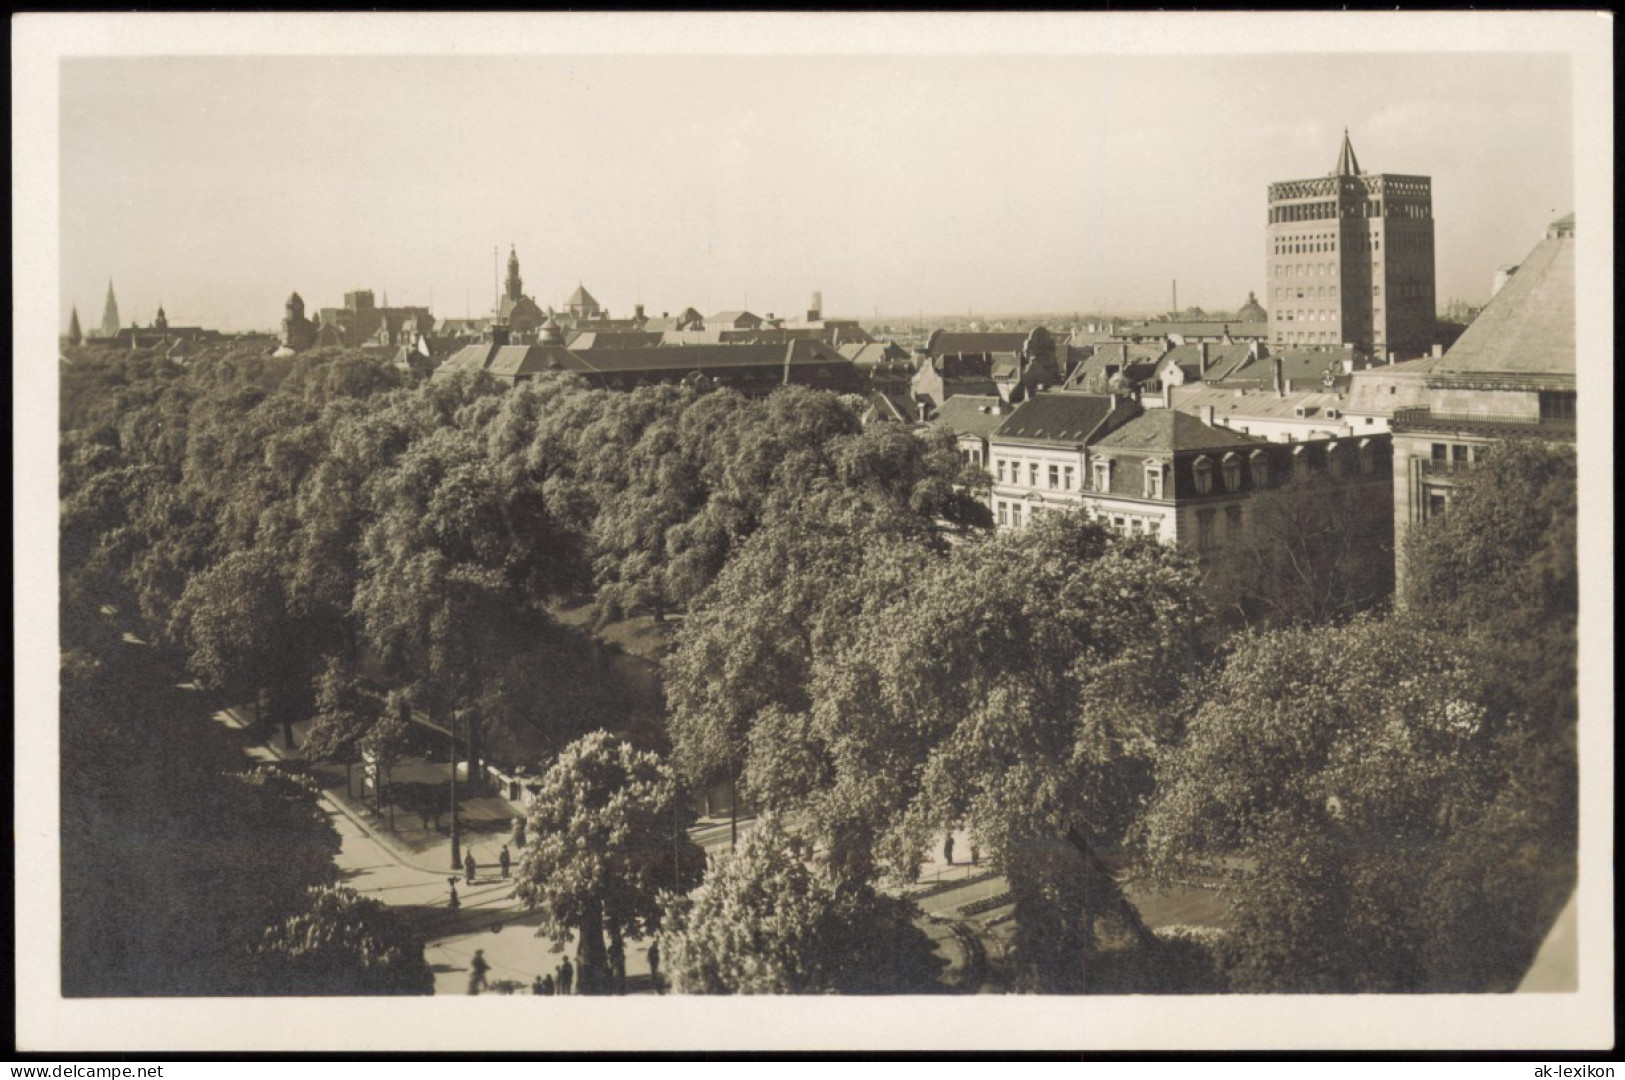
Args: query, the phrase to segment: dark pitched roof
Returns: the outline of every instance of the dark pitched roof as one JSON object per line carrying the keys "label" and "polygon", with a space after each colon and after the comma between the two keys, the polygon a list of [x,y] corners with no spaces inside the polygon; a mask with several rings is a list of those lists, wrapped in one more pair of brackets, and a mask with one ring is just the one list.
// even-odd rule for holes
{"label": "dark pitched roof", "polygon": [[1112,412],[1115,404],[1113,396],[1065,392],[1038,393],[1018,407],[998,428],[996,434],[1001,437],[1046,440],[1074,443],[1083,442]]}
{"label": "dark pitched roof", "polygon": [[1010,409],[997,395],[957,395],[944,401],[935,419],[957,435],[989,435],[1013,415]]}
{"label": "dark pitched roof", "polygon": [[955,354],[973,354],[1003,352],[1020,352],[1029,336],[1028,332],[968,332],[939,330],[933,333],[928,340],[928,349],[933,357]]}
{"label": "dark pitched roof", "polygon": [[1232,343],[1227,345],[1220,343],[1207,343],[1209,364],[1207,373],[1201,372],[1201,344],[1190,343],[1174,347],[1163,357],[1181,367],[1189,377],[1211,381],[1222,379],[1227,374],[1245,364],[1251,357],[1251,346],[1246,343]]}
{"label": "dark pitched roof", "polygon": [[1177,451],[1219,449],[1264,444],[1267,440],[1226,429],[1210,427],[1194,417],[1178,410],[1150,409],[1098,440],[1096,447],[1140,451]]}

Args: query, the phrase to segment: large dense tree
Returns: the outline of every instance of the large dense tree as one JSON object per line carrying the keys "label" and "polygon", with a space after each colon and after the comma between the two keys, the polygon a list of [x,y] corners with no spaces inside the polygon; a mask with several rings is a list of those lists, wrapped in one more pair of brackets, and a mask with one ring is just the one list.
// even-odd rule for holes
{"label": "large dense tree", "polygon": [[399,912],[342,886],[309,890],[295,911],[267,928],[254,950],[258,993],[273,995],[320,996],[364,995],[369,996],[425,995],[434,993],[433,974],[424,958],[424,941]]}
{"label": "large dense tree", "polygon": [[[1539,881],[1540,870],[1572,859],[1571,812],[1562,813],[1551,794],[1530,800],[1533,779],[1550,770],[1551,754],[1531,740],[1526,717],[1506,711],[1490,692],[1479,665],[1454,639],[1405,619],[1362,618],[1344,627],[1304,628],[1249,637],[1237,646],[1191,722],[1185,743],[1169,754],[1146,834],[1151,853],[1168,866],[1226,860],[1256,869],[1231,883],[1236,926],[1230,977],[1240,989],[1314,992],[1457,991],[1507,987],[1532,955],[1539,911],[1555,912],[1550,887],[1562,880]],[[1473,958],[1443,946],[1493,939],[1499,944]],[[1548,846],[1548,857],[1521,850],[1525,843]],[[1494,852],[1495,839],[1521,839]],[[1494,880],[1508,887],[1485,893]]]}
{"label": "large dense tree", "polygon": [[1209,594],[1216,609],[1247,625],[1274,626],[1321,623],[1344,619],[1387,601],[1394,591],[1393,502],[1391,487],[1316,472],[1294,478],[1284,485],[1256,492],[1247,504],[1248,529],[1211,557],[1205,569]]}
{"label": "large dense tree", "polygon": [[1488,449],[1474,469],[1458,475],[1447,512],[1408,532],[1401,596],[1413,615],[1462,638],[1482,656],[1495,692],[1511,707],[1543,721],[1549,738],[1571,743],[1578,710],[1577,675],[1579,610],[1577,460],[1573,446],[1552,446],[1530,440],[1512,440]]}
{"label": "large dense tree", "polygon": [[906,880],[941,829],[968,824],[1009,876],[1018,901],[1019,953],[1030,986],[1048,989],[1078,988],[1102,916],[1144,938],[1144,930],[1098,859],[1100,847],[1120,841],[1147,796],[1156,749],[1177,735],[1177,704],[1196,659],[1199,618],[1193,566],[1157,544],[1121,542],[1075,517],[1055,517],[1030,530],[937,553],[915,540],[834,527],[826,535],[762,532],[717,583],[718,601],[696,616],[670,662],[677,754],[692,775],[738,759],[748,792],[766,807],[794,814],[797,829],[816,840],[838,879],[862,883],[884,868]]}
{"label": "large dense tree", "polygon": [[805,861],[793,837],[771,816],[759,821],[735,854],[713,857],[703,885],[690,897],[668,895],[665,924],[660,935],[666,967],[676,991],[690,993],[919,993],[933,991],[936,966],[927,937],[913,924],[914,906],[903,899],[880,894],[868,883],[841,882]]}
{"label": "large dense tree", "polygon": [[529,809],[528,828],[531,840],[517,869],[515,895],[541,915],[540,933],[560,947],[578,941],[579,991],[585,994],[615,993],[625,982],[625,940],[657,931],[661,914],[659,895],[663,890],[686,891],[699,876],[698,852],[685,832],[692,817],[672,775],[659,758],[599,731],[567,746],[544,776]]}
{"label": "large dense tree", "polygon": [[1142,943],[1149,937],[1100,859],[1101,849],[1121,842],[1150,794],[1152,764],[1159,747],[1176,738],[1179,702],[1196,663],[1201,612],[1192,564],[1172,550],[1148,541],[1120,541],[1073,515],[1057,515],[1022,533],[956,549],[944,567],[864,624],[850,646],[820,662],[815,671],[810,729],[834,781],[809,794],[804,803],[811,820],[822,822],[839,864],[872,851],[898,875],[909,877],[940,830],[963,823],[988,844],[1016,899],[1018,984],[1049,990],[1082,989],[1102,918]]}

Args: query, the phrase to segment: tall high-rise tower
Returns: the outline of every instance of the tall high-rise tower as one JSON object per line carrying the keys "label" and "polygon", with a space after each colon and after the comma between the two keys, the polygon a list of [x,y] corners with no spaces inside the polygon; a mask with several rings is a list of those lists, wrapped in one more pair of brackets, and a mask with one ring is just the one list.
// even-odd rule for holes
{"label": "tall high-rise tower", "polygon": [[100,330],[101,336],[108,337],[116,336],[121,328],[119,312],[112,282],[110,278],[107,294],[103,318]]}
{"label": "tall high-rise tower", "polygon": [[1269,340],[1277,346],[1350,344],[1365,351],[1421,352],[1430,346],[1435,333],[1435,290],[1434,236],[1430,177],[1361,172],[1346,129],[1335,169],[1322,178],[1278,182],[1269,186],[1267,254]]}

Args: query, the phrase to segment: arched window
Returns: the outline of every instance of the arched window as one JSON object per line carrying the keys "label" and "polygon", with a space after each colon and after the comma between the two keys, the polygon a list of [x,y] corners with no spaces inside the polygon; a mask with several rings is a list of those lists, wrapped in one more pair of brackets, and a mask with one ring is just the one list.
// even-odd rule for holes
{"label": "arched window", "polygon": [[1201,495],[1207,495],[1211,493],[1213,480],[1213,464],[1210,458],[1204,455],[1197,458],[1193,464],[1193,472],[1196,494]]}
{"label": "arched window", "polygon": [[1225,489],[1232,492],[1239,490],[1241,485],[1241,460],[1239,455],[1233,451],[1224,455],[1222,462],[1222,470]]}
{"label": "arched window", "polygon": [[1263,488],[1267,486],[1269,481],[1269,456],[1263,449],[1253,450],[1250,456],[1251,469],[1253,481],[1255,488]]}

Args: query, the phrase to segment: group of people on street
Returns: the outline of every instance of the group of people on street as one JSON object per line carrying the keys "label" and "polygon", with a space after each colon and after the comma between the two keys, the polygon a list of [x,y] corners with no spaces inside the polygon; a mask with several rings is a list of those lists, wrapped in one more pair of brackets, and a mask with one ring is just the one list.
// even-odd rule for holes
{"label": "group of people on street", "polygon": [[569,996],[572,992],[574,970],[567,956],[560,963],[556,980],[554,974],[538,975],[532,985],[532,994],[539,996]]}
{"label": "group of people on street", "polygon": [[[477,872],[477,863],[471,846],[465,853],[463,860],[463,867],[467,884],[471,885],[475,883]],[[511,873],[511,855],[508,847],[505,843],[500,850],[498,861],[501,877],[504,881],[510,879]]]}
{"label": "group of people on street", "polygon": [[[532,994],[537,996],[572,995],[574,969],[568,957],[564,957],[556,974],[537,975],[531,987]],[[469,995],[477,995],[488,986],[488,976],[490,964],[483,955],[483,949],[476,949],[470,962]]]}

